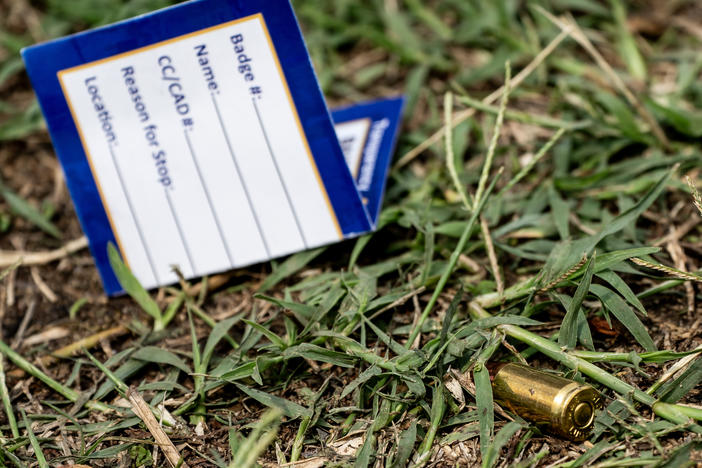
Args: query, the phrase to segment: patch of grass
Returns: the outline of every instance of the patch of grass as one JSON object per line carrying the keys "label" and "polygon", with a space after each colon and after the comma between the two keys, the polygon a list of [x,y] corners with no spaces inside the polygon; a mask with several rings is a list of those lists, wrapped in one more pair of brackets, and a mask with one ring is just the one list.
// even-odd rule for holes
{"label": "patch of grass", "polygon": [[[699,452],[700,386],[702,378],[698,321],[683,314],[690,300],[696,308],[701,296],[684,292],[681,284],[699,279],[700,247],[699,175],[702,164],[698,114],[701,103],[699,39],[689,21],[702,15],[695,1],[649,3],[545,0],[528,2],[476,0],[295,2],[324,90],[334,103],[403,92],[409,96],[405,122],[378,232],[349,243],[302,253],[219,284],[231,289],[211,289],[209,280],[147,294],[112,248],[109,258],[121,283],[134,300],[113,300],[129,314],[132,336],[45,369],[33,364],[34,352],[0,343],[0,352],[17,367],[3,369],[9,385],[0,385],[6,417],[0,427],[0,464],[28,465],[41,452],[51,465],[72,461],[110,467],[121,457],[137,464],[163,460],[141,420],[124,402],[134,387],[187,463],[228,467],[316,460],[330,466],[526,466],[558,463],[565,466],[678,465]],[[607,405],[588,444],[572,444],[541,433],[520,418],[494,409],[488,367],[490,361],[526,360],[595,386],[603,393]],[[86,1],[70,3],[50,0],[26,12],[40,19],[39,32],[49,37],[105,23],[167,4],[163,1]],[[28,88],[15,61],[18,48],[35,40],[35,34],[1,22],[0,55],[0,104]],[[14,144],[43,134],[30,103],[13,101],[0,107],[0,140]],[[65,301],[72,316],[106,311],[76,300]],[[671,243],[680,247],[687,272],[667,253]]]}

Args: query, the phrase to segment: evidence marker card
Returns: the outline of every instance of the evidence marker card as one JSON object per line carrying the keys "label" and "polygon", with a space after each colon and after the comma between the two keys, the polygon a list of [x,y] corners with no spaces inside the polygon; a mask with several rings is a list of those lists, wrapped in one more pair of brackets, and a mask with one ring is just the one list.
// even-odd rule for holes
{"label": "evidence marker card", "polygon": [[367,209],[374,227],[376,227],[381,208],[389,169],[396,143],[404,105],[404,98],[397,97],[367,102],[332,110],[332,115],[339,140],[348,166],[356,182],[364,204]]}
{"label": "evidence marker card", "polygon": [[346,163],[289,0],[195,0],[130,20],[25,49],[23,55],[65,174],[70,191],[108,294],[122,291],[107,259],[107,243],[115,243],[131,270],[147,289],[175,282],[174,265],[188,278],[229,270],[344,239],[371,230],[370,220]]}

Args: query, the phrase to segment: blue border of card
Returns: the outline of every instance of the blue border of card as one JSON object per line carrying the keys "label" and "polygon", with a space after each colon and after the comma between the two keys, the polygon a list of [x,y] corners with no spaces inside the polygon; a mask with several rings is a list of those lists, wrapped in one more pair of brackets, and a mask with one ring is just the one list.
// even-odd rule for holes
{"label": "blue border of card", "polygon": [[[387,119],[388,124],[384,131],[382,139],[379,146],[371,183],[368,189],[358,191],[366,201],[366,206],[374,228],[377,226],[378,219],[382,205],[387,179],[390,164],[393,156],[405,102],[404,97],[395,97],[356,104],[347,107],[332,109],[332,117],[335,123],[340,123],[365,118],[371,118],[371,130],[383,121]],[[372,142],[367,139],[361,162],[362,167],[369,152]]]}
{"label": "blue border of card", "polygon": [[[114,295],[123,291],[110,266],[107,254],[107,244],[116,242],[76,128],[57,76],[59,71],[106,58],[258,13],[263,14],[316,163],[344,236],[350,238],[368,232],[374,227],[380,208],[390,161],[396,138],[403,101],[399,98],[371,102],[335,111],[335,118],[342,121],[368,117],[374,120],[388,118],[391,124],[382,141],[371,188],[365,193],[359,193],[345,161],[335,133],[331,117],[320,88],[294,12],[289,0],[191,0],[191,1],[118,23],[27,48],[22,51],[28,74],[35,90],[58,156],[66,175],[67,184],[83,229],[86,234],[107,294]],[[368,199],[365,208],[361,197]]]}
{"label": "blue border of card", "polygon": [[240,18],[262,12],[280,60],[314,157],[344,235],[350,237],[371,229],[368,217],[344,161],[322,93],[317,80],[298,24],[289,0],[195,0],[112,25],[27,48],[22,52],[30,78],[35,89],[58,155],[67,177],[67,183],[83,228],[87,235],[106,290],[110,294],[120,292],[121,288],[109,265],[106,246],[115,240],[76,129],[57,77],[59,71],[119,54]]}

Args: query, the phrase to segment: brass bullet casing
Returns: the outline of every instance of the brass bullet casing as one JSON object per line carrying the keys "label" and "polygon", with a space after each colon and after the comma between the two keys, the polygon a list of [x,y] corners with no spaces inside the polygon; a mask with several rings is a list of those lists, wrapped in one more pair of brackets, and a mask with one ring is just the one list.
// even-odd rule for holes
{"label": "brass bullet casing", "polygon": [[510,363],[501,367],[494,376],[492,386],[495,400],[514,413],[553,434],[574,441],[581,441],[587,438],[594,425],[595,411],[602,407],[602,396],[592,387],[519,364]]}

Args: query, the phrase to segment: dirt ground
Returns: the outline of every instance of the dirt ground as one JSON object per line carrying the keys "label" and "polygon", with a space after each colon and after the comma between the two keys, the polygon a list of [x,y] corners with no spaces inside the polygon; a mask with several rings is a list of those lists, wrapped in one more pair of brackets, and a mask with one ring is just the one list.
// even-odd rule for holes
{"label": "dirt ground", "polygon": [[[53,262],[13,270],[0,287],[0,323],[2,340],[50,376],[78,391],[88,392],[108,379],[80,353],[68,359],[42,361],[48,354],[85,337],[116,328],[115,334],[99,341],[90,349],[101,363],[129,348],[143,345],[150,318],[130,297],[106,298],[89,250],[84,248]],[[47,131],[42,128],[18,139],[0,140],[0,176],[8,188],[50,217],[63,236],[56,240],[20,216],[10,215],[8,204],[0,201],[0,253],[51,251],[83,236]],[[213,466],[214,453],[225,459],[231,455],[230,427],[246,430],[261,417],[265,407],[252,398],[243,398],[235,386],[229,385],[208,394],[206,431],[198,433],[192,427],[171,435],[191,466]],[[642,301],[649,315],[641,319],[659,349],[684,353],[702,345],[702,304],[698,284],[692,286],[694,308],[690,310],[689,289],[679,285],[671,294],[655,295]],[[242,313],[256,312],[258,324],[274,318],[270,329],[281,336],[285,334],[284,318],[294,316],[255,296],[259,286],[273,270],[266,264],[218,277],[215,291],[209,291],[200,307],[218,322]],[[135,442],[130,449],[109,458],[83,462],[91,466],[139,466],[138,459],[152,457],[151,434],[142,426],[134,425],[107,433],[99,439],[92,435],[83,439],[76,431],[66,431],[65,421],[52,427],[53,415],[40,425],[41,437],[59,441],[45,448],[46,458],[70,457],[84,451],[83,443],[95,444],[101,450],[127,442]],[[685,193],[670,191],[646,211],[637,226],[652,244],[670,233],[670,226],[687,229],[675,239],[684,254],[688,271],[698,271],[702,261],[699,215]],[[342,400],[339,395],[362,371],[301,361],[273,370],[278,376],[290,372],[291,380],[269,387],[270,393],[304,404],[308,395],[322,389],[329,408],[355,405],[350,396]],[[572,462],[594,446],[591,442],[577,444],[533,432],[529,437],[513,437],[504,447],[497,466],[514,465],[548,449],[547,455],[537,461],[539,466],[556,466]],[[13,409],[37,415],[55,414],[55,404],[71,415],[71,405],[57,402],[57,396],[47,386],[6,361],[5,372]],[[469,422],[463,424],[464,435],[436,444],[429,466],[479,466],[481,458],[477,428]],[[287,287],[324,273],[344,271],[355,243],[351,241],[334,246],[266,294],[283,300]],[[668,453],[700,437],[688,431],[672,431],[652,436],[615,437],[617,449],[634,459],[640,454]],[[329,466],[348,466],[353,459],[337,448],[323,444],[340,428],[322,424],[316,427],[303,448],[302,459],[311,459],[310,468],[318,458]],[[589,321],[597,349],[627,353],[643,349],[616,319],[613,330],[594,317]],[[188,314],[182,309],[163,335],[149,337],[150,344],[185,356],[193,350]],[[18,9],[12,0],[0,1],[0,29],[24,35],[40,21],[41,8]],[[26,75],[19,73],[0,85],[0,101],[16,109],[27,109],[35,99]],[[663,374],[670,364],[641,364],[640,369],[602,364],[620,379],[643,390]],[[431,295],[431,288],[379,316],[379,320],[393,328],[411,324]],[[416,230],[396,224],[380,232],[369,247],[369,253],[390,259],[385,246],[415,242]],[[386,453],[410,425],[412,416],[403,415],[377,433],[376,452]],[[298,432],[298,423],[284,423],[273,445],[265,452],[264,459],[272,466],[276,466],[276,447],[288,454]],[[547,337],[558,331],[565,311],[552,304],[538,318],[544,324],[529,329]],[[128,378],[130,386],[162,381],[168,372],[156,366],[149,366]],[[420,131],[419,115],[430,112],[434,105],[424,96],[406,124],[406,133]],[[637,293],[661,283],[659,278],[627,276],[628,285]],[[439,325],[457,288],[454,283],[441,294],[435,316]],[[111,421],[112,416],[94,411],[80,414],[81,425],[99,424]],[[517,143],[525,128],[507,125],[502,136],[502,143]],[[702,406],[702,388],[698,384],[680,403]],[[391,88],[397,77],[391,75],[363,93],[382,93]],[[382,294],[389,294],[404,278],[394,276],[377,284]],[[173,298],[166,289],[153,292],[159,304],[166,306]],[[211,328],[196,320],[196,338],[206,339]],[[642,407],[636,421],[654,421],[650,410]],[[555,369],[553,362],[537,355],[533,364]],[[176,408],[187,399],[178,393],[166,407]],[[521,275],[505,270],[506,284],[513,284]],[[372,424],[372,404],[358,420]],[[489,265],[487,254],[479,253],[474,257],[481,266]],[[233,328],[231,335],[236,342],[242,338],[245,328]],[[8,418],[0,411],[1,432],[7,433]],[[187,389],[193,389],[193,378],[187,377],[179,381]],[[428,87],[443,88],[440,73]],[[702,465],[702,452],[693,450],[691,457]],[[116,393],[106,399],[110,404],[121,404]],[[388,349],[380,342],[372,347],[380,354]],[[461,432],[445,426],[440,436]],[[497,417],[495,432],[505,425],[504,418]],[[348,436],[350,441],[366,432],[359,429]],[[344,102],[344,98],[332,93],[332,102]],[[156,397],[158,390],[145,391],[146,397]],[[410,148],[416,141],[403,141],[402,148]],[[0,113],[0,126],[11,117]],[[422,167],[414,166],[411,170],[423,176]],[[354,49],[341,51],[353,59]],[[496,356],[508,357],[511,352],[503,350]],[[625,421],[619,430],[631,430]],[[291,297],[302,300],[297,291]],[[22,457],[31,459],[31,450]]]}

